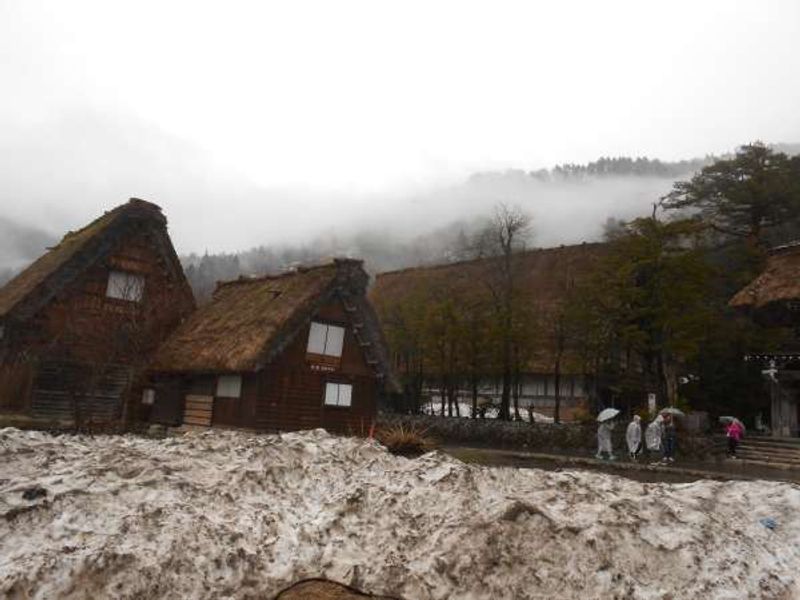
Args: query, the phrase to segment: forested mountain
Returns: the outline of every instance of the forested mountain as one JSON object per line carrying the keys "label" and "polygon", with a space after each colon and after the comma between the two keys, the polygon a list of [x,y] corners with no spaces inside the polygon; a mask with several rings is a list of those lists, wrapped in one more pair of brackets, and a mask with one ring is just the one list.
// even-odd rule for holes
{"label": "forested mountain", "polygon": [[710,162],[712,158],[687,160],[675,162],[664,162],[657,159],[651,159],[644,157],[633,158],[627,157],[604,157],[584,165],[578,164],[570,164],[558,165],[551,170],[541,170],[530,173],[531,176],[546,181],[554,179],[577,179],[597,177],[651,177],[676,178],[698,170]]}
{"label": "forested mountain", "polygon": [[365,259],[367,268],[373,272],[377,272],[401,268],[411,265],[434,264],[458,260],[466,256],[467,235],[478,226],[478,222],[458,222],[408,240],[403,240],[380,233],[364,232],[352,236],[340,238],[321,236],[307,244],[294,246],[273,246],[265,245],[234,254],[192,254],[181,257],[187,277],[200,301],[208,300],[217,282],[236,278],[241,275],[276,274],[297,266],[318,263],[333,257],[352,257]]}

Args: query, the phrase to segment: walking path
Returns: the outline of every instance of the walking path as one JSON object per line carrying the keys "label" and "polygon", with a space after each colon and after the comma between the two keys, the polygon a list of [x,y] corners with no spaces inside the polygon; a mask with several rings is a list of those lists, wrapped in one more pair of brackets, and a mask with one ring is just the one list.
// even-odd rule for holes
{"label": "walking path", "polygon": [[800,483],[800,469],[773,468],[753,464],[746,460],[692,461],[678,461],[667,465],[660,463],[651,463],[646,461],[634,462],[628,460],[608,461],[585,456],[459,446],[446,446],[443,451],[465,462],[491,466],[511,466],[523,468],[540,468],[550,470],[565,468],[595,470],[612,473],[640,481],[651,482],[688,482],[703,479],[732,480],[770,480]]}

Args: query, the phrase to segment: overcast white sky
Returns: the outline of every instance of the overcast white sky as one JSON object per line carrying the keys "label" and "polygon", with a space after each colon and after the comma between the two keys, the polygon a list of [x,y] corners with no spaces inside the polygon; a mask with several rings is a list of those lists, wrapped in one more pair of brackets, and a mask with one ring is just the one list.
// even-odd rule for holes
{"label": "overcast white sky", "polygon": [[603,155],[644,155],[673,159],[723,152],[749,141],[794,142],[800,139],[800,1],[686,1],[414,2],[348,1],[234,2],[0,1],[0,215],[56,230],[77,225],[134,194],[156,201],[166,209],[180,250],[233,249],[259,242],[292,240],[408,195],[457,182],[474,170],[511,167],[538,168],[561,162],[585,162]]}

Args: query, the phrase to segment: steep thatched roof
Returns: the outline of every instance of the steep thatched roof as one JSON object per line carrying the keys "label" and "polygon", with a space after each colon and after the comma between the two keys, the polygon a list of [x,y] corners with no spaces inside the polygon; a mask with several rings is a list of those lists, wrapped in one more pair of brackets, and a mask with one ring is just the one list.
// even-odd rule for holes
{"label": "steep thatched roof", "polygon": [[163,250],[173,268],[183,277],[181,267],[166,233],[166,219],[157,205],[133,197],[128,202],[113,209],[79,230],[67,233],[59,243],[44,254],[0,289],[0,317],[13,316],[23,318],[31,315],[40,306],[54,295],[113,245],[113,238],[131,221],[150,221],[164,234]]}
{"label": "steep thatched roof", "polygon": [[[596,260],[604,254],[605,245],[597,243],[582,243],[584,244],[532,250],[515,255],[514,269],[518,272],[517,280],[520,287],[531,294],[531,300],[542,308],[558,306],[572,280],[583,276],[591,270]],[[371,293],[372,298],[401,298],[420,285],[427,287],[442,285],[468,294],[486,278],[487,271],[495,268],[495,259],[478,259],[428,267],[411,268],[379,274]]]}
{"label": "steep thatched roof", "polygon": [[[599,243],[584,244],[526,251],[515,256],[516,281],[518,286],[530,300],[542,323],[547,324],[548,315],[554,314],[563,303],[568,290],[592,271],[596,262],[605,255],[607,246]],[[491,271],[497,268],[496,259],[479,259],[429,267],[413,268],[379,274],[370,295],[383,319],[387,316],[380,312],[393,304],[401,302],[424,302],[425,295],[419,296],[420,290],[442,290],[461,298],[475,298],[480,294],[487,294],[485,283],[491,276]],[[531,372],[550,372],[552,368],[552,350],[546,332],[530,332],[542,341],[539,349],[528,367]],[[564,358],[564,373],[578,368],[569,352]]]}
{"label": "steep thatched roof", "polygon": [[[210,303],[201,307],[171,335],[158,351],[152,369],[157,372],[204,373],[253,371],[268,362],[284,349],[305,326],[318,309],[337,295],[349,302],[360,312],[371,312],[358,299],[363,299],[368,278],[362,267],[362,261],[338,259],[329,264],[302,269],[282,275],[240,279],[219,284]],[[381,363],[385,362],[385,357],[377,356]],[[364,320],[369,325],[369,313]],[[379,337],[370,341],[380,342]]]}
{"label": "steep thatched roof", "polygon": [[768,257],[766,266],[763,272],[750,283],[736,294],[729,302],[730,306],[741,309],[756,310],[763,309],[770,305],[788,301],[795,301],[800,300],[800,242],[773,249]]}

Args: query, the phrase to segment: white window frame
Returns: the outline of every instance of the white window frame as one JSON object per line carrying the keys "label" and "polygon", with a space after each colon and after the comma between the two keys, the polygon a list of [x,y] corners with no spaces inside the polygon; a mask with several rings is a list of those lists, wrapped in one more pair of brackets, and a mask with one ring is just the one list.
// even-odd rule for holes
{"label": "white window frame", "polygon": [[106,297],[133,302],[140,302],[143,296],[145,284],[145,279],[143,275],[119,270],[111,270],[109,273],[106,292]]}
{"label": "white window frame", "polygon": [[345,333],[345,328],[341,326],[312,321],[310,325],[307,349],[307,353],[322,355],[340,358],[342,356]]}
{"label": "white window frame", "polygon": [[148,405],[153,406],[155,399],[155,389],[151,388],[145,388],[142,393],[142,398],[141,403],[144,405]]}
{"label": "white window frame", "polygon": [[349,408],[352,406],[352,396],[353,388],[352,384],[336,382],[326,382],[324,402],[325,406],[331,406]]}
{"label": "white window frame", "polygon": [[217,379],[216,391],[215,396],[222,398],[232,398],[236,399],[241,398],[242,380],[241,375],[220,375]]}

